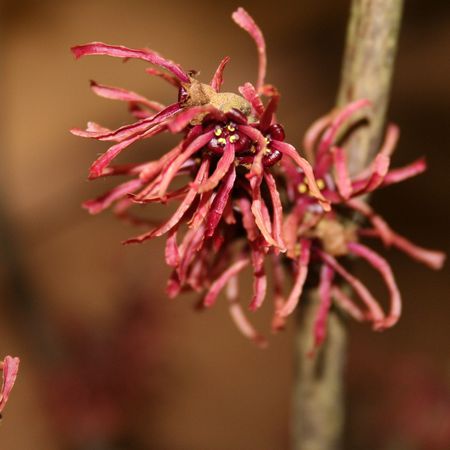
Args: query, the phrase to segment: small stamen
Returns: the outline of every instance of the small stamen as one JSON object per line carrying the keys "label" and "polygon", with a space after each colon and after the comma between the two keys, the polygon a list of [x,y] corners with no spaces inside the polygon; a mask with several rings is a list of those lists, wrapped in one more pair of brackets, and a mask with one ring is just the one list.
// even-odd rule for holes
{"label": "small stamen", "polygon": [[219,137],[220,136],[222,135],[222,131],[221,127],[217,126],[214,131],[215,136]]}
{"label": "small stamen", "polygon": [[317,179],[317,185],[320,190],[323,190],[325,187],[326,186],[324,180],[322,179]]}
{"label": "small stamen", "polygon": [[233,132],[237,129],[236,128],[234,124],[233,123],[229,123],[227,127],[228,131]]}
{"label": "small stamen", "polygon": [[226,145],[226,141],[227,142],[225,138],[222,137],[217,140],[218,144],[223,146]]}
{"label": "small stamen", "polygon": [[300,194],[305,194],[308,190],[308,188],[306,184],[304,183],[300,183],[298,186],[298,190]]}
{"label": "small stamen", "polygon": [[238,134],[234,134],[230,136],[229,139],[230,143],[233,143],[239,140],[239,136]]}

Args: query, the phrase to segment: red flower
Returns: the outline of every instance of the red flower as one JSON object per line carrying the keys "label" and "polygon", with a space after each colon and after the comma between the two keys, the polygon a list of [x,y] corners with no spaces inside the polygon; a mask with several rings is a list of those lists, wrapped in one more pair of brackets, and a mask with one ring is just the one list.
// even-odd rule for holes
{"label": "red flower", "polygon": [[0,362],[0,369],[3,374],[3,379],[1,388],[0,393],[0,413],[2,412],[8,400],[11,391],[14,385],[17,375],[20,360],[16,357],[6,356],[2,362]]}
{"label": "red flower", "polygon": [[[339,145],[338,133],[350,126],[355,113],[369,106],[369,101],[361,100],[350,104],[321,118],[313,124],[305,136],[304,147],[309,160],[313,161],[314,175],[323,195],[332,205],[331,211],[324,211],[313,198],[305,175],[288,161],[283,161],[288,178],[288,195],[295,205],[285,221],[285,236],[287,247],[287,255],[298,259],[297,284],[303,286],[309,262],[322,265],[319,287],[321,302],[315,328],[315,343],[319,346],[325,336],[325,325],[332,295],[338,304],[357,320],[369,320],[377,330],[393,326],[399,318],[401,311],[401,296],[390,267],[384,258],[358,241],[359,236],[373,236],[381,239],[385,245],[397,247],[413,258],[435,269],[441,268],[446,257],[443,253],[418,247],[392,230],[384,220],[360,197],[382,187],[399,182],[423,172],[427,168],[423,158],[403,168],[389,170],[390,158],[398,139],[398,127],[390,125],[381,149],[367,168],[355,176],[349,176],[346,150]],[[385,314],[369,290],[339,262],[338,258],[350,255],[362,258],[379,272],[390,294],[390,311]],[[364,304],[364,309],[358,306],[333,280],[336,275],[346,281]],[[279,316],[284,317],[292,312],[298,301],[298,296],[292,296],[279,310]],[[355,211],[365,216],[372,228],[363,228],[355,218]]]}
{"label": "red flower", "polygon": [[[238,272],[250,264],[254,269],[254,293],[250,309],[259,309],[265,296],[266,286],[264,259],[269,252],[277,253],[286,251],[282,233],[282,205],[276,181],[283,169],[276,164],[283,159],[289,159],[308,181],[311,192],[323,209],[329,209],[329,204],[316,184],[310,164],[298,154],[294,147],[286,143],[283,127],[275,121],[274,115],[279,101],[279,93],[274,87],[265,84],[266,61],[265,44],[261,31],[247,12],[240,8],[232,15],[235,22],[248,32],[256,44],[259,56],[259,67],[256,88],[248,82],[238,89],[241,95],[220,91],[224,69],[230,58],[224,57],[209,84],[202,83],[178,65],[147,49],[138,50],[98,43],[76,46],[72,50],[77,58],[86,55],[100,54],[123,58],[139,58],[167,70],[170,74],[154,69],[146,69],[150,74],[160,76],[178,89],[178,100],[167,107],[124,89],[105,86],[92,82],[90,87],[97,95],[127,102],[133,115],[140,120],[112,131],[90,121],[86,130],[73,129],[72,134],[116,143],[94,162],[89,173],[89,179],[114,175],[127,175],[132,177],[99,198],[85,202],[84,206],[92,213],[97,213],[115,203],[115,211],[120,215],[130,217],[128,210],[132,204],[163,203],[179,200],[179,206],[169,219],[155,228],[125,242],[141,242],[167,233],[166,262],[175,269],[168,285],[169,295],[177,295],[182,289],[207,290],[203,304],[211,307],[224,285],[233,285]],[[115,166],[109,165],[119,153],[136,141],[145,139],[164,132],[181,133],[181,142],[158,160],[146,163]],[[237,303],[235,289],[230,288],[231,314],[245,334],[252,334]],[[178,189],[169,190],[174,179],[184,176],[192,180]],[[180,245],[177,241],[178,232],[183,223],[188,225]],[[238,240],[239,250],[231,249]],[[265,105],[261,97],[268,97]]]}

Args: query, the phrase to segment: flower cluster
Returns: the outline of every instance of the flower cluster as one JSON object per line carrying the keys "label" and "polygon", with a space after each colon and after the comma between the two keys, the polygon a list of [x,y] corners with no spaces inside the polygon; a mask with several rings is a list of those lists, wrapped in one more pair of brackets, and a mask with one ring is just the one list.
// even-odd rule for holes
{"label": "flower cluster", "polygon": [[[231,315],[241,331],[262,346],[266,341],[250,324],[238,299],[238,275],[249,265],[253,273],[253,296],[249,308],[254,311],[262,305],[267,289],[267,267],[270,263],[273,281],[274,329],[282,328],[286,317],[295,309],[311,264],[320,265],[320,290],[322,302],[316,324],[316,344],[324,339],[326,318],[332,299],[357,319],[371,321],[377,330],[392,326],[400,315],[400,296],[389,266],[383,258],[358,242],[359,234],[380,237],[385,244],[397,246],[416,258],[436,268],[442,264],[443,255],[418,248],[395,233],[358,197],[423,171],[425,166],[422,160],[400,170],[388,171],[389,157],[395,145],[397,129],[390,127],[385,143],[371,166],[353,178],[348,175],[345,149],[339,145],[339,134],[350,122],[354,113],[368,106],[368,101],[361,100],[329,114],[315,123],[305,138],[306,159],[286,140],[285,131],[275,116],[280,97],[277,88],[265,83],[266,65],[265,43],[261,31],[246,11],[240,8],[231,16],[255,41],[259,57],[257,85],[246,82],[239,89],[239,94],[221,91],[224,69],[231,58],[224,57],[208,85],[197,80],[194,72],[186,72],[177,64],[148,49],[133,49],[96,42],[71,48],[75,56],[106,55],[124,59],[135,58],[149,62],[158,68],[146,68],[149,74],[160,77],[178,90],[177,100],[167,107],[133,92],[92,82],[90,87],[99,96],[126,102],[136,122],[112,130],[89,121],[86,130],[72,129],[74,135],[115,143],[91,165],[89,179],[125,174],[129,178],[102,196],[83,203],[90,213],[96,214],[113,205],[118,215],[139,223],[139,219],[131,215],[130,207],[136,204],[179,202],[177,209],[167,221],[125,243],[138,243],[167,234],[165,257],[167,264],[174,269],[168,283],[168,294],[175,297],[182,291],[193,290],[203,294],[201,306],[212,307],[222,289],[226,288]],[[391,310],[386,316],[378,303],[363,284],[349,273],[337,259],[350,254],[364,258],[381,273],[391,294]],[[139,164],[113,165],[113,160],[125,149],[134,143],[162,133],[180,134],[181,141],[159,159]],[[363,302],[365,309],[358,307],[334,280],[336,274],[347,281]],[[356,211],[367,217],[373,228],[361,229],[350,213]],[[295,277],[291,292],[285,297],[283,289],[285,269]],[[182,187],[171,188],[175,182]]]}

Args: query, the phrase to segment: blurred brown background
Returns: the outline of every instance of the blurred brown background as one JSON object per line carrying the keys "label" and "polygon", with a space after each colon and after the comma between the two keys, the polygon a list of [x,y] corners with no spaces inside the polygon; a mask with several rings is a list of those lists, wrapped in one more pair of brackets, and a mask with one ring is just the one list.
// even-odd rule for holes
{"label": "blurred brown background", "polygon": [[[271,339],[269,350],[260,352],[237,333],[223,304],[204,314],[193,313],[193,295],[168,302],[164,290],[168,271],[163,262],[163,240],[156,240],[141,246],[122,247],[119,242],[137,231],[106,213],[92,218],[78,205],[105,190],[109,184],[102,180],[92,183],[85,181],[90,162],[107,146],[71,136],[67,129],[92,120],[111,127],[125,123],[129,118],[123,105],[95,97],[88,89],[88,80],[125,87],[166,103],[173,99],[174,90],[144,73],[144,63],[131,61],[125,65],[111,58],[93,57],[76,62],[68,51],[71,45],[95,40],[157,50],[188,68],[196,68],[208,80],[223,55],[233,58],[226,72],[225,89],[234,91],[240,83],[256,78],[256,56],[252,41],[229,18],[236,6],[244,6],[261,26],[268,44],[268,81],[276,85],[284,95],[279,114],[291,142],[298,143],[308,124],[333,105],[338,83],[349,1],[321,2],[310,0],[285,2],[127,1],[84,1],[18,0],[1,2],[1,89],[0,138],[1,147],[0,210],[0,354],[20,355],[23,365],[0,427],[0,448],[10,450],[96,449],[245,450],[283,450],[288,448],[289,400],[292,371],[292,329]],[[450,409],[449,280],[447,268],[437,274],[393,251],[388,253],[404,296],[404,314],[397,327],[380,335],[366,327],[350,324],[346,449],[446,449],[450,443],[431,441],[443,432],[433,428]],[[421,245],[449,250],[448,196],[450,2],[409,0],[406,5],[389,117],[401,126],[402,134],[394,167],[426,154],[429,165],[427,174],[376,194],[374,204],[394,228]],[[129,364],[121,342],[126,342],[145,362],[134,361],[131,369],[147,376],[127,383],[142,386],[142,394],[124,394],[124,418],[95,423],[99,416],[85,419],[90,402],[57,386],[59,369],[76,354],[75,377],[82,386],[84,376],[114,384],[110,392],[122,391],[122,364]],[[141,322],[139,335],[134,342],[135,321],[124,313],[128,301],[141,305],[142,299],[151,334]],[[162,152],[171,140],[159,139],[149,148],[147,142],[123,155],[122,161],[131,160],[141,151],[149,158]],[[358,272],[377,291],[378,279],[362,266]],[[268,328],[268,307],[254,319],[261,328]],[[115,406],[104,408],[109,419]]]}

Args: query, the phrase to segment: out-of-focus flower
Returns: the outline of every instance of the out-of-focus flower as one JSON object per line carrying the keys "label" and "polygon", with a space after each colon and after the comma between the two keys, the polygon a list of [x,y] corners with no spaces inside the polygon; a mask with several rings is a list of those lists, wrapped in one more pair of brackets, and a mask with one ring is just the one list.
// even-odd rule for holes
{"label": "out-of-focus flower", "polygon": [[[94,162],[88,175],[91,179],[114,175],[127,175],[133,178],[121,184],[99,198],[85,202],[84,206],[92,213],[97,213],[115,203],[115,211],[120,215],[130,217],[129,208],[132,204],[164,203],[180,200],[180,204],[173,215],[162,225],[125,242],[141,242],[167,233],[166,262],[175,269],[168,284],[169,295],[174,296],[186,288],[207,292],[203,304],[211,307],[222,288],[229,284],[230,312],[243,332],[259,339],[249,326],[237,301],[236,278],[239,272],[249,265],[253,267],[254,279],[254,294],[250,309],[257,309],[265,298],[266,278],[264,271],[264,258],[270,252],[277,254],[286,250],[282,234],[282,204],[276,180],[283,170],[277,163],[283,159],[289,159],[308,180],[311,195],[318,200],[319,208],[329,209],[329,204],[316,184],[311,166],[291,145],[286,143],[283,127],[274,119],[280,96],[275,87],[265,84],[266,62],[265,44],[261,31],[245,10],[239,8],[233,15],[234,21],[251,35],[256,44],[259,56],[259,66],[256,87],[247,82],[239,88],[240,95],[221,91],[224,69],[230,58],[224,57],[209,84],[198,82],[193,72],[188,73],[178,65],[147,49],[138,50],[96,42],[71,48],[77,58],[86,55],[107,55],[122,58],[139,58],[167,70],[170,74],[151,68],[146,72],[163,78],[178,89],[178,100],[167,107],[147,99],[133,92],[92,82],[91,87],[97,95],[127,102],[133,115],[138,118],[138,122],[111,130],[89,121],[86,130],[72,129],[75,135],[116,143]],[[135,142],[164,132],[181,133],[183,140],[158,160],[146,163],[115,166],[109,165],[117,155]],[[169,190],[173,181],[186,175],[191,181],[177,189]],[[180,244],[176,239],[183,224],[188,226]],[[261,97],[269,98],[265,106]],[[238,249],[233,248],[238,240]]]}
{"label": "out-of-focus flower", "polygon": [[[324,211],[310,194],[309,183],[302,173],[288,161],[283,161],[287,178],[288,197],[294,206],[285,221],[284,236],[287,248],[287,255],[297,260],[297,285],[303,285],[310,264],[317,264],[321,266],[319,293],[321,301],[315,325],[315,342],[317,346],[324,340],[326,331],[326,318],[332,302],[331,298],[358,321],[369,320],[377,331],[393,326],[399,318],[401,311],[401,296],[388,262],[376,252],[359,242],[359,236],[371,236],[379,238],[387,246],[397,247],[414,259],[434,269],[442,268],[445,257],[443,253],[419,247],[393,231],[389,226],[361,197],[379,188],[402,181],[423,172],[427,168],[424,159],[420,159],[403,168],[389,170],[390,158],[398,140],[399,130],[394,124],[388,127],[384,143],[372,162],[356,176],[350,176],[347,162],[348,156],[344,147],[340,145],[343,130],[347,132],[354,121],[355,114],[371,105],[365,100],[358,100],[321,118],[312,125],[304,138],[304,149],[313,165],[314,175],[323,195],[332,205],[331,211]],[[379,272],[390,294],[390,309],[386,315],[378,302],[362,282],[350,273],[337,259],[350,256],[362,258]],[[358,306],[334,280],[336,276],[347,282],[364,306]],[[293,296],[279,308],[279,316],[284,317],[291,313],[297,304],[299,297]],[[361,226],[359,218],[355,217],[355,213],[362,214],[370,224],[369,228]]]}
{"label": "out-of-focus flower", "polygon": [[48,367],[48,371],[43,375],[43,387],[52,420],[58,433],[70,448],[90,447],[97,442],[102,442],[111,447],[119,441],[131,438],[129,434],[136,420],[144,411],[151,411],[159,381],[155,376],[154,368],[162,363],[159,342],[160,329],[153,303],[147,301],[140,295],[131,295],[127,292],[127,299],[115,320],[107,327],[95,328],[87,326],[75,317],[60,320],[61,341],[65,351],[64,358]]}
{"label": "out-of-focus flower", "polygon": [[0,362],[0,370],[2,371],[3,379],[1,388],[0,393],[0,413],[2,412],[8,400],[11,391],[14,385],[17,375],[20,361],[21,360],[17,357],[6,356],[3,361]]}

